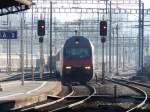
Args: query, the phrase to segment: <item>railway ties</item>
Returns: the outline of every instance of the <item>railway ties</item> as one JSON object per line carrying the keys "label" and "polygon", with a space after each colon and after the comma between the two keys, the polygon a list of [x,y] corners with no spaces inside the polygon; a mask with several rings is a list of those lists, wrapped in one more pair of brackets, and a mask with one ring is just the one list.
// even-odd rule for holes
{"label": "railway ties", "polygon": [[[145,92],[146,94],[147,92],[147,98],[146,102],[142,108],[146,110],[146,109],[149,110],[150,98],[150,84],[149,84],[145,82],[146,83],[142,83],[138,81],[132,81],[124,79],[114,79],[116,80],[120,80],[128,84],[139,88]],[[142,96],[133,96],[133,98],[137,99],[142,100],[146,97]],[[149,111],[148,110],[148,112],[149,112]]]}
{"label": "railway ties", "polygon": [[[20,111],[25,112],[31,112],[29,111],[34,112],[55,112],[62,111],[67,109],[71,109],[77,106],[81,105],[88,100],[95,94],[96,94],[96,90],[95,88],[88,85],[87,85],[83,87],[82,85],[82,88],[90,89],[87,91],[89,91],[87,97],[83,98],[85,97],[80,98],[82,99],[76,98],[76,96],[84,96],[85,94],[85,92],[83,93],[84,95],[82,95],[81,89],[67,85],[68,86],[68,90],[69,90],[68,94],[61,98],[57,97],[53,98],[51,97],[52,99],[56,99],[54,100],[47,100],[49,101],[45,103],[40,105],[35,106],[30,108],[23,109]],[[80,93],[79,91],[80,89]]]}
{"label": "railway ties", "polygon": [[[32,107],[30,108],[23,109],[20,111],[29,112],[63,112],[69,109],[70,110],[78,110],[77,112],[79,111],[86,112],[85,110],[79,110],[77,109],[82,109],[85,107],[90,107],[91,105],[96,107],[99,111],[103,111],[103,109],[107,110],[106,107],[111,109],[106,112],[110,112],[114,111],[112,108],[122,109],[123,112],[128,112],[142,110],[143,106],[144,107],[148,97],[147,96],[146,92],[145,92],[140,89],[131,87],[135,85],[130,85],[129,82],[121,81],[113,79],[109,84],[109,81],[106,81],[106,84],[102,85],[97,85],[98,88],[97,87],[96,89],[96,84],[92,83],[94,84],[89,84],[93,86],[88,86],[80,85],[76,86],[63,86],[63,90],[59,96],[59,97],[48,96],[48,100],[42,104],[32,105]],[[126,96],[117,94],[116,99],[115,98],[113,94],[111,94],[110,89],[106,89],[109,90],[110,94],[108,96],[106,91],[104,91],[104,94],[99,94],[99,90],[98,89],[101,89],[102,92],[103,90],[107,84],[108,83],[109,88],[114,87],[111,85],[117,85],[119,91],[120,91],[119,88],[124,90],[124,88],[130,88],[130,91],[134,91],[137,95],[131,94],[133,95],[127,93]],[[127,104],[128,106],[123,107],[124,103],[125,105]],[[122,104],[121,107],[119,103],[123,103]],[[118,107],[114,107],[114,105],[116,106]],[[121,111],[117,111],[115,112],[119,112]],[[130,102],[127,101],[130,100]],[[123,102],[119,102],[120,101],[121,101]],[[111,103],[111,107],[110,105]]]}
{"label": "railway ties", "polygon": [[[132,81],[124,79],[120,78],[122,79],[114,78],[114,80],[119,81],[121,81],[129,85],[131,85],[135,87],[137,87],[141,89],[147,93],[147,100],[150,101],[150,85],[148,84],[141,83],[136,81]],[[144,97],[137,97],[139,96],[135,97],[138,99],[142,99]]]}
{"label": "railway ties", "polygon": [[[148,89],[143,89],[146,88],[150,88],[150,86],[146,85],[136,82],[125,80],[121,79],[117,79],[113,78],[114,79],[108,79],[106,80],[111,81],[117,84],[125,86],[132,89],[134,91],[138,93],[140,95],[138,96],[132,96],[129,98],[134,98],[134,100],[132,101],[135,103],[131,105],[130,108],[126,110],[126,112],[139,111],[141,109],[143,109],[146,104],[146,102],[148,99],[148,92],[150,95],[150,90]],[[140,102],[139,100],[140,98]]]}

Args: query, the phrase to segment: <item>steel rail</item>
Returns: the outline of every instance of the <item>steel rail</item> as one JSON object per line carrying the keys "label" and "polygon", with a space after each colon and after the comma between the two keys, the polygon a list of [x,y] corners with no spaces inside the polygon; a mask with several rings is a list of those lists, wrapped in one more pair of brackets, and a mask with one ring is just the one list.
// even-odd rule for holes
{"label": "steel rail", "polygon": [[71,109],[84,103],[88,100],[93,96],[96,94],[96,89],[94,87],[87,85],[89,88],[91,92],[92,90],[91,94],[84,99],[76,102],[63,107],[55,109],[56,110],[48,111],[51,112],[64,111],[66,109]]}
{"label": "steel rail", "polygon": [[76,106],[86,102],[88,100],[93,96],[96,94],[96,90],[95,87],[91,87],[89,85],[89,88],[91,88],[92,92],[93,91],[91,95],[90,95],[86,98],[85,99],[75,103],[68,105],[68,108],[72,108]]}
{"label": "steel rail", "polygon": [[130,112],[137,109],[142,108],[145,104],[148,98],[148,97],[147,93],[143,90],[137,87],[126,84],[121,81],[117,80],[116,81],[113,77],[113,79],[106,79],[108,80],[118,84],[126,86],[135,90],[141,94],[144,95],[144,100],[139,104],[127,110],[126,112]]}
{"label": "steel rail", "polygon": [[[0,78],[0,82],[10,81],[14,80],[18,81],[16,80],[21,80],[21,76],[22,74],[18,72],[19,73],[13,73],[8,76],[5,76]],[[32,79],[31,72],[27,72],[23,73],[25,74],[25,80],[31,80]],[[36,75],[38,76],[35,76],[35,79],[40,79],[41,81],[40,76]],[[43,75],[43,78],[47,78],[47,76]],[[37,74],[40,72],[35,72],[33,73]],[[50,73],[48,72],[44,72],[44,74]],[[30,78],[30,76],[31,76],[31,77]]]}
{"label": "steel rail", "polygon": [[[15,73],[10,74],[9,76],[5,76],[0,78],[0,81],[2,81],[8,78],[10,78],[15,76],[18,75],[19,73],[16,74]],[[13,75],[14,74],[14,75]]]}
{"label": "steel rail", "polygon": [[52,105],[60,102],[64,100],[68,97],[74,94],[74,91],[72,87],[73,86],[67,85],[71,91],[70,93],[63,97],[54,101],[45,103],[45,104],[38,105],[30,108],[20,110],[22,111],[20,112],[25,112],[32,111],[39,110],[43,108],[48,107]]}
{"label": "steel rail", "polygon": [[126,112],[130,112],[136,109],[141,108],[144,106],[148,98],[147,93],[143,90],[139,88],[132,86],[131,87],[135,89],[145,96],[144,100],[139,104],[136,106],[126,111]]}
{"label": "steel rail", "polygon": [[121,80],[125,82],[132,83],[130,84],[135,84],[141,86],[147,87],[150,88],[150,85],[141,83],[134,81],[130,81],[123,78],[120,79],[116,78],[112,78],[116,80]]}

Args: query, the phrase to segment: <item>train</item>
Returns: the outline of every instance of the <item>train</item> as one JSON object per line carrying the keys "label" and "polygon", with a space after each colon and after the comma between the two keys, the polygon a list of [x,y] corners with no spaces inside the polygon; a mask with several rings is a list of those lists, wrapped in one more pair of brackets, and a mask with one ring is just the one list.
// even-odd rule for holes
{"label": "train", "polygon": [[57,52],[56,59],[56,70],[57,74],[60,74],[61,80],[64,83],[68,83],[77,82],[83,84],[84,84],[91,80],[93,76],[94,60],[94,55],[93,57],[94,52],[94,48],[92,44],[89,39],[88,39],[83,36],[72,36],[65,41],[64,45],[58,53]]}

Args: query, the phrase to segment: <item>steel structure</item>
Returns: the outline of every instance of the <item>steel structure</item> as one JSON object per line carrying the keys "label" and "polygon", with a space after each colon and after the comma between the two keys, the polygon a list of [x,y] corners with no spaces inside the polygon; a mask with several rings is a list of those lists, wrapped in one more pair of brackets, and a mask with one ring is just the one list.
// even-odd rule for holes
{"label": "steel structure", "polygon": [[32,4],[32,0],[1,0],[0,3],[0,16],[4,15],[11,14],[22,11],[29,9],[29,8]]}
{"label": "steel structure", "polygon": [[[116,61],[117,57],[115,52],[118,50],[117,45],[121,49],[118,53],[118,62],[121,66],[125,66],[127,58],[130,62],[130,57],[139,54],[140,57],[135,59],[135,63],[142,59],[141,53],[142,53],[139,49],[142,44],[141,39],[143,40],[144,33],[148,40],[149,34],[148,30],[150,23],[148,19],[150,15],[150,9],[143,9],[143,3],[136,0],[113,0],[109,1],[105,0],[104,1],[100,0],[44,0],[33,0],[34,4],[30,10],[24,12],[25,14],[24,24],[22,36],[25,37],[32,38],[27,45],[28,47],[23,46],[27,49],[30,48],[29,56],[25,56],[31,59],[30,67],[32,68],[32,72],[34,77],[34,70],[35,64],[32,59],[35,57],[38,58],[40,57],[39,52],[39,45],[37,35],[37,20],[41,18],[41,17],[46,20],[46,35],[44,38],[44,47],[43,45],[45,60],[49,56],[55,54],[60,48],[68,37],[74,35],[74,30],[79,30],[80,34],[90,39],[94,45],[96,49],[95,48],[95,52],[97,63],[97,70],[100,70],[101,62],[101,45],[99,33],[99,24],[100,20],[104,17],[104,19],[108,21],[108,28],[109,30],[107,40],[105,47],[105,55],[106,67],[109,73],[116,67]],[[9,19],[15,17],[15,19],[11,19],[12,24],[11,28],[18,30],[19,34],[21,34],[21,29],[19,24],[21,24],[21,19],[19,18],[20,14],[14,15],[9,15]],[[1,29],[6,29],[5,16],[0,18],[1,23],[0,26]],[[17,52],[16,53],[20,54],[18,47],[13,47],[17,49],[11,48],[11,53]],[[18,45],[20,38],[18,38],[14,43],[13,41],[12,47]],[[149,49],[148,45],[149,44],[143,41],[143,46],[145,48]],[[118,25],[118,35],[116,32],[116,25]],[[1,42],[3,47],[5,45],[5,40]],[[25,30],[28,30],[28,36],[25,32]],[[130,53],[136,50],[136,54]],[[143,29],[143,34],[139,34]],[[14,21],[18,20],[17,25]],[[52,11],[50,8],[52,2]],[[147,16],[144,18],[143,17],[143,15]],[[52,34],[49,32],[53,32]]]}

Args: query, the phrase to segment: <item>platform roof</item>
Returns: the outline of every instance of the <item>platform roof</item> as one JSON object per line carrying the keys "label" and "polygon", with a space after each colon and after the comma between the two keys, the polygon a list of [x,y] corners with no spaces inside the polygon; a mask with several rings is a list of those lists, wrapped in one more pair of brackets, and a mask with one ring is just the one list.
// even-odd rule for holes
{"label": "platform roof", "polygon": [[29,8],[32,4],[32,0],[0,0],[0,16],[10,14],[21,11],[29,9]]}

